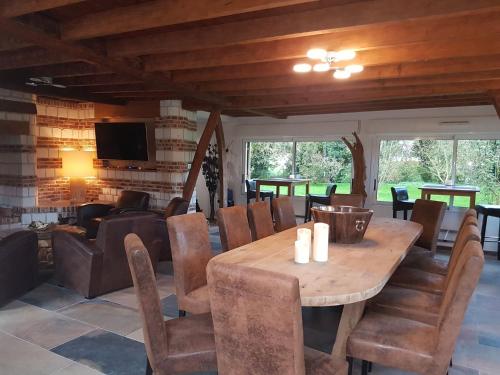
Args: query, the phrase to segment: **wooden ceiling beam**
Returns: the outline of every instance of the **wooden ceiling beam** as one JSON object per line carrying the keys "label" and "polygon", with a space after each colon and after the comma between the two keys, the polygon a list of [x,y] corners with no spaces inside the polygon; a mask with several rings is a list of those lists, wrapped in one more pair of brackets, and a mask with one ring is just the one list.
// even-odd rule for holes
{"label": "wooden ceiling beam", "polygon": [[500,90],[495,90],[491,92],[492,101],[498,116],[500,119]]}
{"label": "wooden ceiling beam", "polygon": [[23,77],[31,77],[48,76],[53,78],[72,77],[78,77],[91,75],[111,73],[111,70],[102,68],[102,67],[85,62],[72,62],[68,63],[48,65],[26,68],[22,68],[4,71],[2,74]]}
{"label": "wooden ceiling beam", "polygon": [[[57,53],[38,47],[31,47],[15,51],[8,51],[0,53],[0,70],[8,70],[26,68],[46,65],[70,63],[79,60],[75,58],[64,54]],[[2,29],[3,20],[0,20],[0,29]]]}
{"label": "wooden ceiling beam", "polygon": [[[163,54],[147,56],[143,58],[145,69],[149,71],[166,71],[215,67],[284,60],[289,60],[289,67],[287,71],[291,71],[294,63],[305,58],[308,48],[290,40],[282,41],[261,43],[178,53],[172,54]],[[350,63],[356,63],[368,66],[415,61],[423,61],[455,57],[462,57],[500,54],[500,34],[493,34],[485,33],[478,36],[476,34],[470,35],[468,39],[434,40],[426,42],[403,45],[384,47],[358,51],[357,57],[353,61],[339,63],[338,66],[344,66]],[[286,48],[280,48],[276,44],[286,44]]]}
{"label": "wooden ceiling beam", "polygon": [[[116,38],[109,40],[107,45],[109,56],[134,56],[164,53],[171,53],[274,41],[268,46],[274,49],[285,49],[298,51],[302,54],[312,47],[319,47],[331,50],[371,48],[401,44],[406,44],[439,39],[467,38],[471,35],[500,32],[498,18],[500,13],[493,11],[470,15],[462,15],[450,17],[407,19],[411,14],[412,8],[407,13],[406,2],[399,2],[401,22],[372,24],[374,22],[387,19],[387,15],[393,18],[396,14],[392,12],[380,13],[377,18],[372,19],[370,24],[354,28],[344,28],[325,31],[325,29],[319,28],[322,24],[318,17],[334,24],[336,17],[331,16],[336,13],[328,9],[321,11],[315,10],[221,24],[185,30],[153,33],[139,36]],[[308,23],[302,17],[310,13],[316,14]],[[366,2],[339,6],[342,7],[365,6]],[[358,17],[352,20],[359,22]]]}
{"label": "wooden ceiling beam", "polygon": [[0,0],[0,18],[11,18],[21,16],[26,14],[38,12],[55,8],[79,3],[80,3],[86,0]]}
{"label": "wooden ceiling beam", "polygon": [[117,74],[110,73],[108,74],[88,75],[71,77],[59,78],[55,81],[66,86],[76,87],[83,86],[97,86],[118,84],[122,84],[141,83],[139,80],[131,78],[123,77]]}
{"label": "wooden ceiling beam", "polygon": [[[217,0],[208,1],[190,0],[156,0],[123,7],[118,7],[108,10],[84,16],[64,23],[62,37],[67,40],[84,39],[153,28],[229,16],[239,14],[301,4],[318,2],[320,0],[241,0],[237,1]],[[479,0],[482,2],[492,4],[487,0]]]}
{"label": "wooden ceiling beam", "polygon": [[493,80],[489,81],[460,83],[456,84],[432,85],[400,87],[377,89],[366,89],[334,92],[328,93],[303,94],[267,96],[243,97],[230,98],[233,106],[225,108],[232,109],[261,109],[261,110],[278,107],[284,107],[324,105],[339,103],[347,103],[351,102],[398,98],[397,99],[424,96],[429,96],[472,93],[486,93],[487,91],[500,89],[500,80]]}

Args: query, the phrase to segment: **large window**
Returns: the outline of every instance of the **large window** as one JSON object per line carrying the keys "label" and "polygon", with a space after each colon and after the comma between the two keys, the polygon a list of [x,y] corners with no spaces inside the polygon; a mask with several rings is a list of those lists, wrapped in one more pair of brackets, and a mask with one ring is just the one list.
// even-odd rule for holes
{"label": "large window", "polygon": [[[326,185],[333,182],[337,184],[337,193],[350,193],[351,167],[352,158],[349,149],[340,141],[324,141],[318,142],[312,141],[276,142],[246,142],[246,177],[252,179],[259,178],[288,177],[292,176],[311,179],[310,192],[314,194],[324,194],[326,190]],[[305,195],[305,185],[300,185],[295,188],[295,195],[301,196]],[[281,188],[280,193],[285,194],[287,188]],[[274,187],[265,187],[266,190],[272,190]]]}
{"label": "large window", "polygon": [[[442,139],[421,139],[417,140],[384,140],[380,141],[377,197],[377,201],[392,201],[390,186],[406,186],[411,200],[421,197],[419,187],[427,183],[472,185],[479,186],[481,193],[477,195],[476,203],[499,203],[500,197],[500,140],[464,140]],[[451,205],[462,207],[468,207],[469,201],[467,197],[433,196],[433,199],[444,201]]]}

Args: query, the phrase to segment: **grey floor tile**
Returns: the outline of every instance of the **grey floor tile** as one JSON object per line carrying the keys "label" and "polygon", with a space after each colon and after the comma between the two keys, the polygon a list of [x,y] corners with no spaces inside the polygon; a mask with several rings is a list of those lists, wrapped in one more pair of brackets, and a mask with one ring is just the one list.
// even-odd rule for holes
{"label": "grey floor tile", "polygon": [[87,366],[108,375],[136,375],[145,373],[146,360],[144,344],[113,333],[100,330],[96,330],[53,349],[53,352]]}
{"label": "grey floor tile", "polygon": [[177,300],[176,296],[173,294],[169,296],[165,298],[164,298],[160,301],[162,306],[163,314],[170,317],[178,317],[178,307]]}
{"label": "grey floor tile", "polygon": [[71,364],[71,361],[38,346],[27,342],[2,332],[0,332],[0,373],[3,375],[48,375]]}
{"label": "grey floor tile", "polygon": [[65,309],[59,310],[60,313],[70,317],[118,334],[127,335],[141,327],[139,312],[129,307],[123,306],[110,302],[97,299],[93,299],[77,304]]}
{"label": "grey floor tile", "polygon": [[84,300],[84,298],[75,292],[68,289],[56,286],[48,283],[44,283],[38,287],[23,296],[20,300],[27,303],[49,310],[57,310],[66,307]]}
{"label": "grey floor tile", "polygon": [[84,365],[74,362],[72,364],[67,367],[57,371],[51,374],[52,375],[102,375],[103,373],[101,372]]}
{"label": "grey floor tile", "polygon": [[0,330],[32,343],[36,344],[44,348],[48,349],[73,339],[96,328],[92,326],[75,320],[54,312],[48,311],[32,305],[19,301],[15,301],[0,309]]}
{"label": "grey floor tile", "polygon": [[106,294],[98,297],[99,299],[104,300],[135,309],[138,309],[138,303],[134,288],[131,287]]}

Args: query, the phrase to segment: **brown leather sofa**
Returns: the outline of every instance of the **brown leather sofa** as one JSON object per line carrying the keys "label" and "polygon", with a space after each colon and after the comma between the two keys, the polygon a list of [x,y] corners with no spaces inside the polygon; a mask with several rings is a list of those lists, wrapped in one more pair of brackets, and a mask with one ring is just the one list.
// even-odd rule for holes
{"label": "brown leather sofa", "polygon": [[75,290],[87,298],[92,298],[116,290],[132,286],[132,280],[124,248],[124,238],[129,233],[136,233],[143,241],[149,252],[153,266],[156,269],[163,242],[165,229],[165,220],[159,219],[156,213],[124,213],[116,216],[104,217],[99,227],[96,239],[92,240],[87,239],[80,235],[62,230],[56,230],[53,234],[53,251],[55,267],[55,279],[61,285]]}
{"label": "brown leather sofa", "polygon": [[147,211],[149,207],[150,194],[144,192],[128,190],[123,190],[118,198],[116,204],[88,203],[80,205],[77,209],[77,225],[81,227],[85,228],[87,238],[96,238],[99,225],[103,217],[109,216],[131,211]]}
{"label": "brown leather sofa", "polygon": [[36,286],[38,271],[38,246],[37,235],[31,231],[19,231],[8,236],[0,241],[0,306],[2,306],[11,300],[20,296]]}

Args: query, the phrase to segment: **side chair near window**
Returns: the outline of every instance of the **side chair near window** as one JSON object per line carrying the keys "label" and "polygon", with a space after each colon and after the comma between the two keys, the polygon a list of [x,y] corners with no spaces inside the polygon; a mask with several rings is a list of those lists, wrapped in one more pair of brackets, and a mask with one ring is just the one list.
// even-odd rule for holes
{"label": "side chair near window", "polygon": [[[252,199],[256,199],[256,182],[253,180],[246,180],[245,179],[247,204],[249,204],[251,200]],[[265,200],[265,198],[269,198],[270,199],[270,203],[272,203],[274,196],[274,192],[270,191],[262,191],[261,189],[260,194],[260,200]]]}
{"label": "side chair near window", "polygon": [[408,191],[406,187],[391,187],[391,191],[393,207],[393,218],[397,218],[397,214],[399,211],[403,211],[403,216],[404,220],[407,220],[407,215],[409,210],[410,212],[413,208],[415,201],[409,199]]}
{"label": "side chair near window", "polygon": [[297,375],[326,375],[335,373],[331,354],[318,351],[304,346],[300,292],[298,279],[292,276],[230,264],[221,264],[210,262],[207,269],[212,313],[217,353],[218,372],[220,375],[233,374],[272,375],[292,374]]}
{"label": "side chair near window", "polygon": [[420,374],[431,375],[446,375],[469,301],[479,280],[484,263],[484,257],[480,242],[476,241],[469,241],[461,250],[457,260],[450,271],[450,276],[441,296],[436,297],[431,294],[419,293],[417,297],[410,293],[402,292],[397,302],[403,304],[413,300],[415,306],[419,306],[426,311],[431,310],[435,313],[433,317],[417,315],[412,307],[404,310],[399,307],[387,308],[382,312],[371,306],[349,336],[347,350],[349,356],[363,360],[363,375],[367,374],[367,361]]}
{"label": "side chair near window", "polygon": [[334,194],[331,196],[330,205],[333,205],[332,206],[336,205],[360,207],[361,209],[364,205],[364,196],[361,194]]}
{"label": "side chair near window", "polygon": [[167,224],[171,245],[176,293],[179,310],[179,316],[185,316],[187,312],[194,314],[206,313],[210,311],[209,299],[206,276],[206,267],[209,261],[213,256],[209,238],[207,221],[203,213],[199,213],[168,217]]}
{"label": "side chair near window", "polygon": [[423,226],[423,230],[422,234],[416,242],[411,251],[427,255],[432,257],[436,254],[437,242],[447,204],[443,202],[429,200],[417,199],[414,206],[410,220],[420,224]]}
{"label": "side chair near window", "polygon": [[311,209],[314,203],[321,205],[330,205],[331,197],[335,192],[337,188],[337,184],[330,183],[326,185],[326,190],[324,195],[319,195],[307,194],[305,201],[305,215],[304,222],[311,221]]}
{"label": "side chair near window", "polygon": [[[497,259],[500,260],[500,205],[491,205],[479,204],[481,205],[476,205],[477,215],[482,214],[483,216],[481,231],[481,243],[484,247],[485,242],[497,242]],[[489,216],[498,218],[499,225],[498,230],[498,234],[496,237],[490,236],[486,236],[487,221]]]}
{"label": "side chair near window", "polygon": [[216,214],[223,251],[227,251],[247,244],[252,242],[252,237],[247,216],[247,209],[243,206],[232,206],[234,207],[219,208]]}
{"label": "side chair near window", "polygon": [[210,313],[201,314],[164,321],[160,300],[153,268],[147,251],[139,237],[134,234],[128,234],[125,239],[125,248],[136,295],[138,300],[147,356],[147,364],[146,375],[166,375],[183,373],[217,371],[217,361],[213,331],[213,325]]}
{"label": "side chair near window", "polygon": [[255,241],[269,236],[274,234],[274,226],[269,206],[269,202],[265,201],[261,201],[248,205],[247,210],[248,220],[250,228],[252,235],[252,239]]}
{"label": "side chair near window", "polygon": [[275,226],[276,232],[280,232],[297,226],[295,212],[294,213],[293,203],[291,198],[287,196],[285,196],[274,199],[272,203],[275,222]]}

